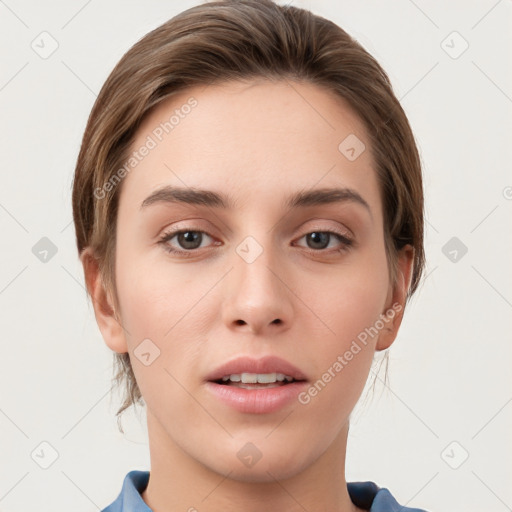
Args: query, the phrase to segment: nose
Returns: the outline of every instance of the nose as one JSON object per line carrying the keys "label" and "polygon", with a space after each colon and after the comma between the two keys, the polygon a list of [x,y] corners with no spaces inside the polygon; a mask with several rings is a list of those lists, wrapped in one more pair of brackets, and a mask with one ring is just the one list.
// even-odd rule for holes
{"label": "nose", "polygon": [[293,311],[291,283],[287,283],[287,273],[284,266],[280,267],[275,254],[271,250],[261,246],[262,252],[252,261],[235,253],[233,259],[233,269],[228,275],[224,283],[224,298],[222,309],[223,321],[229,329],[253,334],[268,335],[274,335],[290,328]]}

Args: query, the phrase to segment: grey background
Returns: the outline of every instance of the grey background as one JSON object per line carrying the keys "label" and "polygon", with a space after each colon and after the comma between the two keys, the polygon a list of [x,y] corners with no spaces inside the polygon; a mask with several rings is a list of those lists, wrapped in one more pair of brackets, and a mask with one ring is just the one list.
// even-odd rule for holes
{"label": "grey background", "polygon": [[[338,23],[373,54],[388,73],[415,132],[425,170],[427,277],[410,304],[399,336],[390,350],[390,384],[385,386],[380,372],[374,398],[356,407],[349,436],[346,480],[372,480],[391,491],[402,504],[435,510],[496,511],[512,510],[512,390],[510,373],[512,288],[510,218],[512,206],[511,146],[512,78],[511,66],[512,0],[466,1],[292,1],[294,5],[308,8]],[[124,416],[125,436],[118,433],[114,417],[119,397],[109,395],[112,355],[102,340],[84,289],[83,273],[76,253],[71,208],[71,181],[83,131],[97,93],[117,61],[139,38],[180,11],[199,3],[190,1],[0,1],[0,53],[1,164],[0,217],[2,263],[0,267],[0,512],[70,510],[88,512],[102,509],[118,495],[125,474],[132,469],[150,469],[145,417],[130,412]],[[40,250],[49,250],[44,262]]]}

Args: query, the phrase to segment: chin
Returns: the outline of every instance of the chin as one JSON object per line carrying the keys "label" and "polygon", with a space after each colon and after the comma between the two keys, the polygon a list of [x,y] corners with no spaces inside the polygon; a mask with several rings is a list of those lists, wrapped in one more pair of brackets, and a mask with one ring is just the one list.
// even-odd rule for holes
{"label": "chin", "polygon": [[299,450],[304,450],[304,445],[295,448],[281,443],[280,449],[267,443],[266,447],[258,449],[255,444],[244,443],[240,449],[237,442],[237,447],[235,451],[235,457],[226,457],[227,449],[224,455],[211,462],[210,469],[224,476],[229,475],[229,479],[242,482],[265,483],[285,480],[294,476],[304,470],[308,465],[308,457],[311,457],[310,464],[314,462],[312,454],[301,453],[302,457],[298,457]]}
{"label": "chin", "polygon": [[282,481],[292,477],[301,472],[301,468],[297,466],[297,461],[294,461],[292,466],[288,465],[285,467],[277,461],[274,465],[271,460],[265,464],[260,460],[253,468],[243,468],[238,465],[235,467],[227,465],[221,473],[222,475],[226,476],[229,474],[228,478],[235,481],[249,483],[273,483],[277,480]]}

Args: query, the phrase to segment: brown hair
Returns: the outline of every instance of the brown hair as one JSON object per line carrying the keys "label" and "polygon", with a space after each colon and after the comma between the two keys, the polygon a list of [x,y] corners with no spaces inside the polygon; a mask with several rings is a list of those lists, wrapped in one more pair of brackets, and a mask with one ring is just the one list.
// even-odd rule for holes
{"label": "brown hair", "polygon": [[[231,80],[248,80],[258,78],[305,81],[332,91],[347,102],[363,121],[367,131],[380,185],[384,216],[386,250],[392,282],[396,279],[397,251],[407,243],[414,247],[414,267],[408,300],[418,286],[424,268],[423,230],[423,193],[421,165],[413,134],[405,114],[393,92],[389,78],[374,58],[353,38],[333,22],[300,8],[279,5],[270,0],[222,0],[208,2],[184,11],[144,36],[122,57],[103,85],[89,117],[76,164],[72,197],[73,213],[79,256],[88,245],[93,250],[103,281],[118,311],[114,265],[117,208],[122,186],[104,187],[124,165],[137,129],[148,112],[165,98],[192,85],[211,84]],[[114,353],[117,373],[114,379],[118,386],[125,380],[125,395],[117,417],[131,405],[143,402],[131,365],[128,353]]]}

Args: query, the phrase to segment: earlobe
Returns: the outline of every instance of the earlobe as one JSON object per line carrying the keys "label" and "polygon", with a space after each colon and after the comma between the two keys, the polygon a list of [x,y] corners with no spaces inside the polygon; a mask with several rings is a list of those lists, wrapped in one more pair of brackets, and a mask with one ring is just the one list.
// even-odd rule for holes
{"label": "earlobe", "polygon": [[87,290],[91,298],[97,323],[103,338],[108,347],[112,350],[119,353],[126,353],[128,350],[123,328],[117,317],[114,306],[113,301],[105,287],[100,271],[98,262],[89,246],[82,253],[80,257],[83,266],[85,279]]}
{"label": "earlobe", "polygon": [[386,303],[386,308],[383,314],[387,319],[384,327],[380,333],[376,346],[376,350],[379,351],[389,348],[396,338],[400,326],[402,321],[408,293],[411,284],[414,264],[414,248],[408,244],[401,249],[398,255],[398,263],[396,284],[390,287],[390,291]]}

